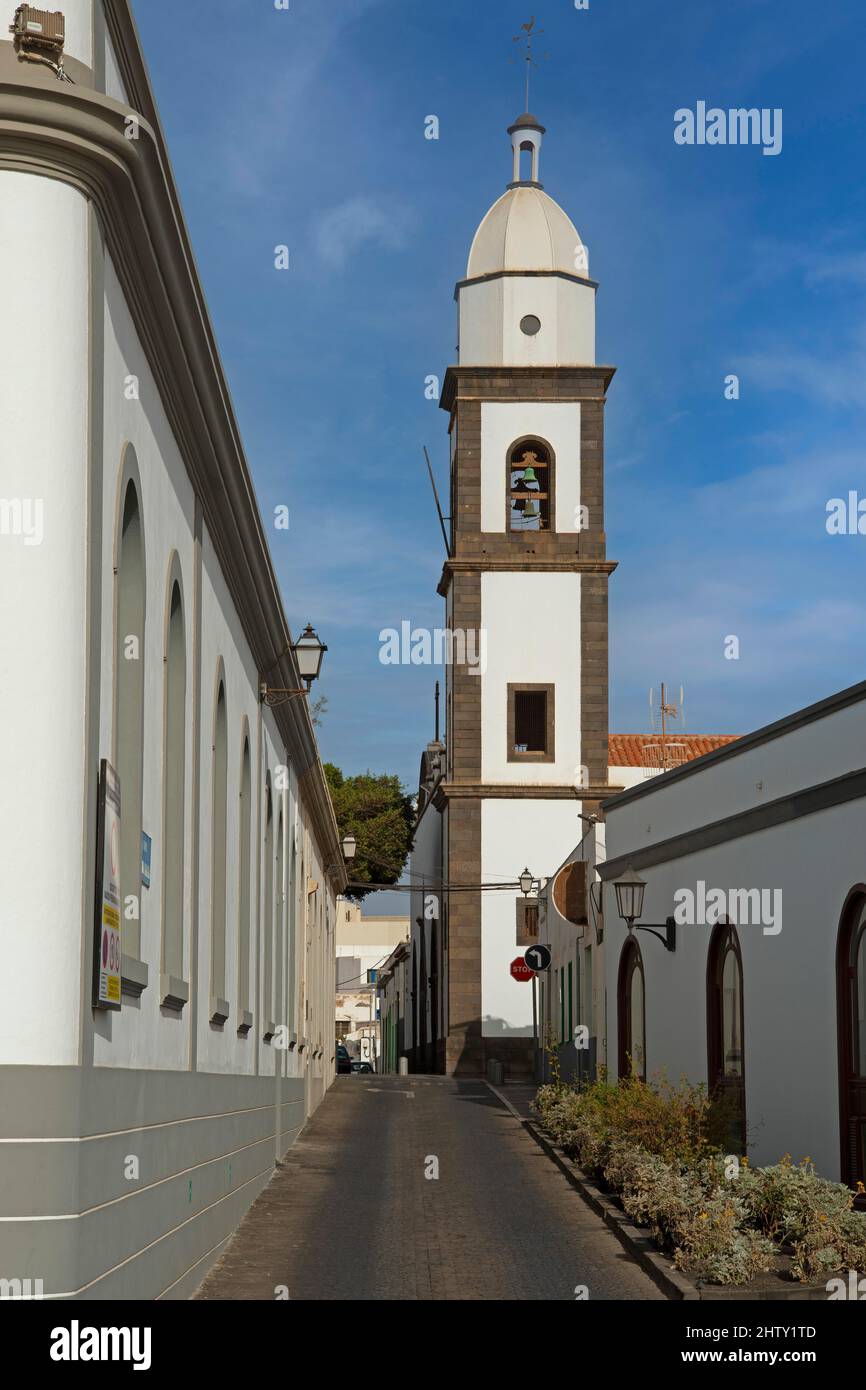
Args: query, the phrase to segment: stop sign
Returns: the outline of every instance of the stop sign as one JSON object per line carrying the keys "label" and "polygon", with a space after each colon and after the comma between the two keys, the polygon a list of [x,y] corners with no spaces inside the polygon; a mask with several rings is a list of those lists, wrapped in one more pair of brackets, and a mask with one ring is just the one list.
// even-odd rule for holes
{"label": "stop sign", "polygon": [[515,980],[523,982],[528,982],[534,977],[534,973],[526,963],[523,957],[518,956],[511,962],[510,969],[510,973]]}

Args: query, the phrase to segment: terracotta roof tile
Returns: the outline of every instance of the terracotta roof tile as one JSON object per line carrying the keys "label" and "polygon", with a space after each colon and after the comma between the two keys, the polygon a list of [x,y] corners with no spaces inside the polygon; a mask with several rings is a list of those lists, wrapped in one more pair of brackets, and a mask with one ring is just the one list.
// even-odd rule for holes
{"label": "terracotta roof tile", "polygon": [[[661,746],[661,734],[611,734],[608,739],[609,751],[608,759],[610,767],[644,767],[648,761],[644,751],[648,745]],[[689,735],[670,733],[668,737],[668,746],[676,746],[679,753],[679,761],[687,762],[734,742],[738,735]]]}

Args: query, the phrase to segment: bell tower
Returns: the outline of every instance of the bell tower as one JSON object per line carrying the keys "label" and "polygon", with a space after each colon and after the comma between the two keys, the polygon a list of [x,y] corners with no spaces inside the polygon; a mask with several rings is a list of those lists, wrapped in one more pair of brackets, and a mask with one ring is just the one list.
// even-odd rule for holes
{"label": "bell tower", "polygon": [[538,879],[552,874],[581,838],[581,820],[608,791],[608,577],[616,566],[607,559],[604,523],[604,406],[614,369],[595,364],[595,282],[590,278],[588,252],[570,218],[544,190],[540,180],[544,127],[527,111],[510,128],[513,179],[481,222],[471,247],[466,275],[456,286],[459,323],[458,363],[447,370],[440,404],[449,416],[452,542],[440,583],[453,650],[479,653],[479,661],[449,664],[446,681],[446,774],[440,789],[446,909],[447,1020],[438,1063],[447,1073],[480,1074],[490,1058],[504,1062],[510,1075],[529,1073],[532,1063],[532,989],[510,977],[509,964],[528,945],[519,892],[480,886],[513,883],[527,866]]}

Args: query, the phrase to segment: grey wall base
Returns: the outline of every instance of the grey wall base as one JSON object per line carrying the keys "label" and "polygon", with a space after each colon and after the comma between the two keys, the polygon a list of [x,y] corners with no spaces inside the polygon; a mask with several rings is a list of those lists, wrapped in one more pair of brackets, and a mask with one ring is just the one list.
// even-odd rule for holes
{"label": "grey wall base", "polygon": [[[122,1299],[187,1298],[194,1291],[253,1201],[272,1175],[275,1156],[275,1079],[269,1077],[96,1068],[47,1068],[0,1067],[0,1194],[0,1279],[42,1279],[45,1298]],[[282,1078],[280,1153],[290,1148],[305,1121],[308,1103],[303,1078]]]}

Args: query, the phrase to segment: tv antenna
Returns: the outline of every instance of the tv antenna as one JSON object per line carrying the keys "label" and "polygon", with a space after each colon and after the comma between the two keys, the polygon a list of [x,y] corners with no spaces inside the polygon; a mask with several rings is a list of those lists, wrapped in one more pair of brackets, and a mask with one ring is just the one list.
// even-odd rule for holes
{"label": "tv antenna", "polygon": [[[526,65],[525,86],[525,111],[530,112],[530,79],[532,69],[541,66],[533,57],[533,41],[546,31],[542,29],[535,30],[536,17],[532,16],[529,22],[521,26],[522,33],[513,37],[513,43],[526,43],[527,50],[525,60]],[[550,54],[544,54],[543,61],[549,59]]]}
{"label": "tv antenna", "polygon": [[685,732],[685,706],[684,689],[680,685],[678,702],[669,695],[666,685],[662,682],[660,688],[660,697],[656,705],[656,691],[651,686],[649,693],[650,726],[655,739],[643,747],[644,765],[648,775],[652,772],[665,772],[687,761],[687,750],[684,742],[671,737],[670,724],[678,724],[680,734]]}

